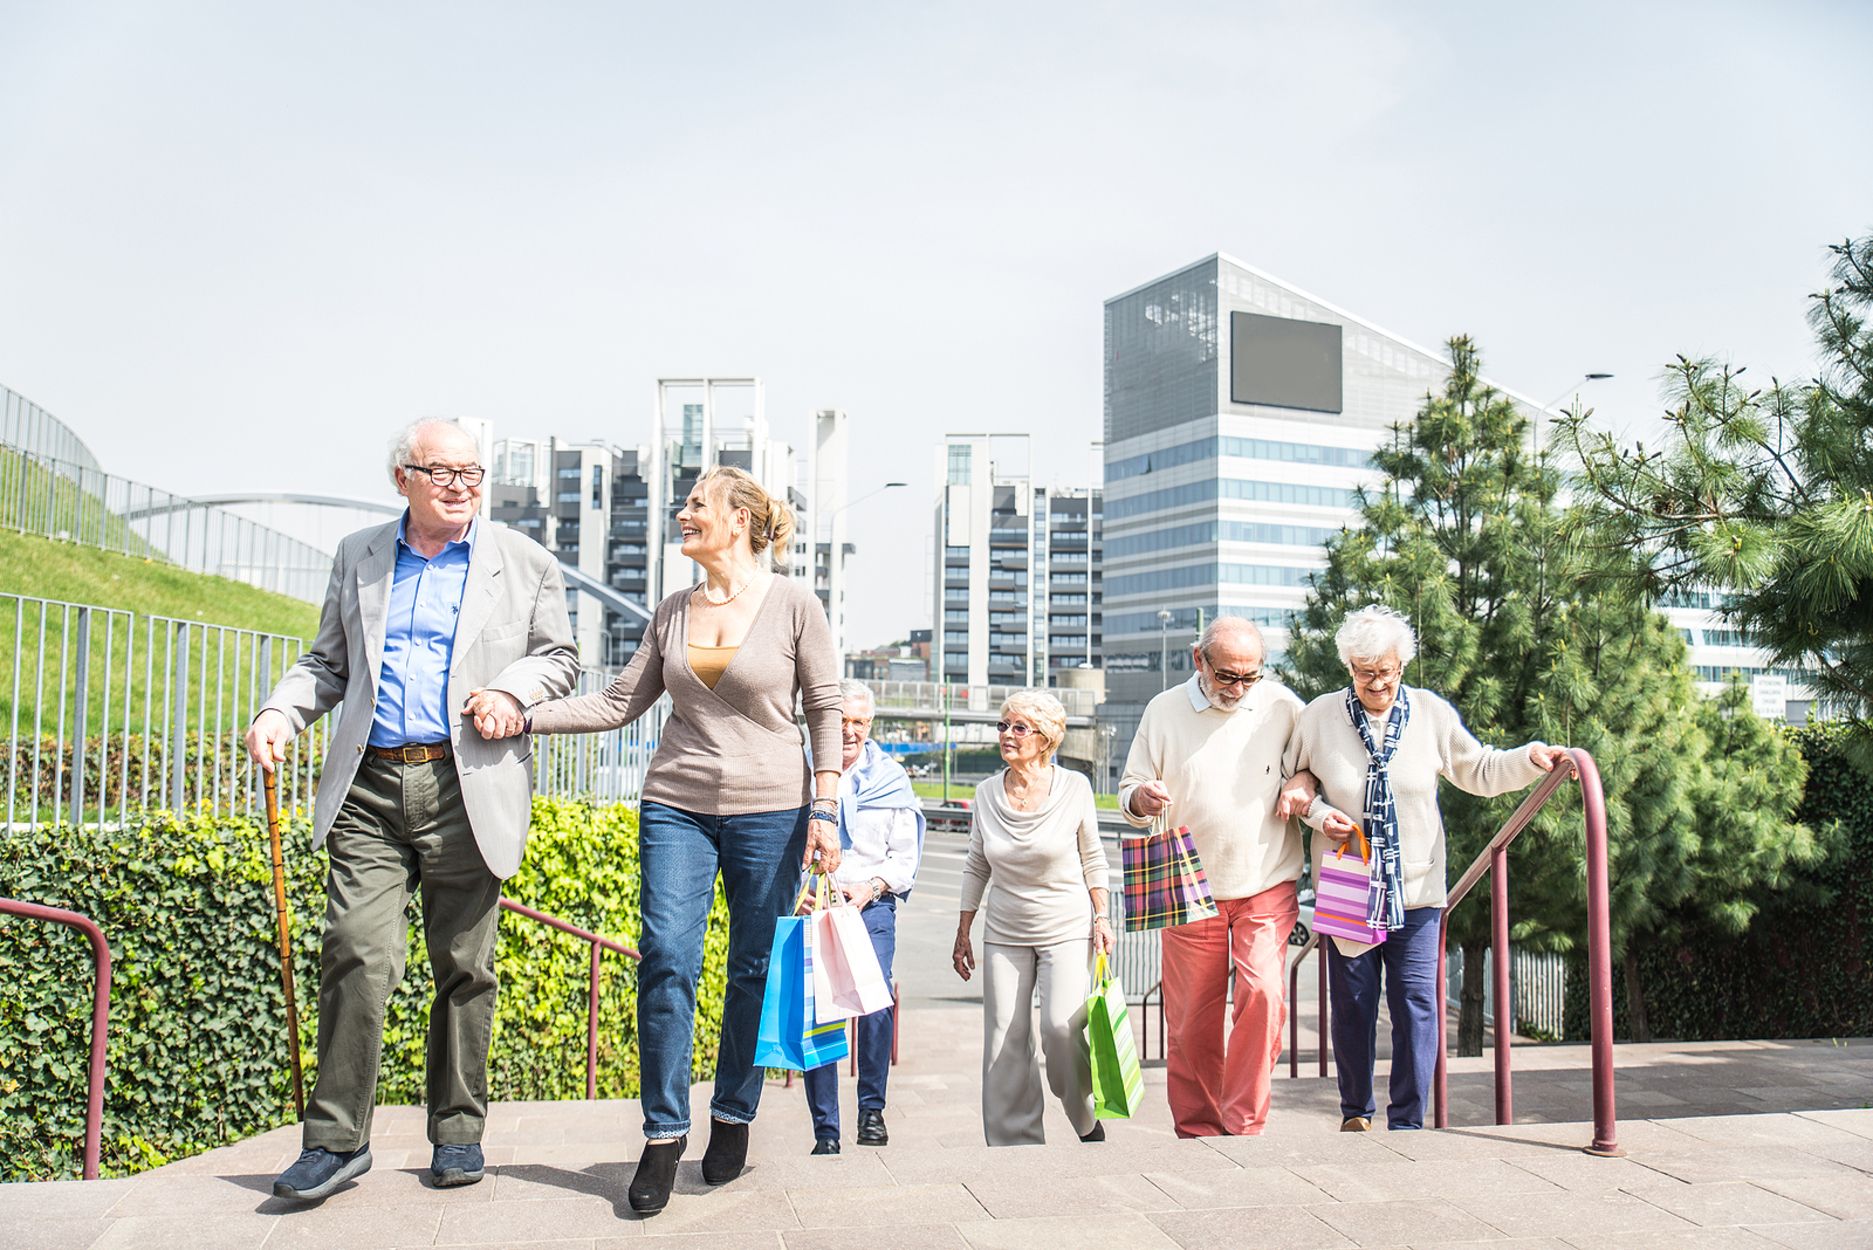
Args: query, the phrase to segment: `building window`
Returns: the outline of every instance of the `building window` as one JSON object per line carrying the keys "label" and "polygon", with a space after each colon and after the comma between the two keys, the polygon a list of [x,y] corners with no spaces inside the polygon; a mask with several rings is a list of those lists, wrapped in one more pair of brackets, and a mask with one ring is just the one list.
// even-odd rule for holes
{"label": "building window", "polygon": [[947,482],[951,485],[970,485],[972,478],[972,446],[965,444],[953,444],[948,447]]}

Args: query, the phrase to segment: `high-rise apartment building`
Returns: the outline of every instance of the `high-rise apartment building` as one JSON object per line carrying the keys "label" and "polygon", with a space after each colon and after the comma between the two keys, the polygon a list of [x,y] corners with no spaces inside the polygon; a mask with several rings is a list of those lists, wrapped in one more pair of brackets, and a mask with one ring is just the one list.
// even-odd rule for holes
{"label": "high-rise apartment building", "polygon": [[[637,446],[549,439],[509,439],[492,442],[487,510],[492,519],[517,528],[556,553],[561,560],[650,608],[668,593],[700,578],[699,569],[681,553],[676,516],[701,473],[716,463],[743,468],[794,509],[798,525],[790,554],[790,575],[815,581],[831,617],[835,604],[843,619],[843,578],[830,578],[824,552],[816,563],[808,495],[795,483],[796,463],[792,447],[769,437],[758,379],[660,379],[649,444]],[[645,621],[633,613],[602,608],[587,597],[572,592],[568,600],[581,657],[589,664],[623,665],[641,642]],[[823,442],[829,423],[843,440],[844,413],[832,424],[823,412],[814,417]],[[726,419],[719,410],[731,398],[739,402]],[[836,562],[842,573],[847,543]]]}
{"label": "high-rise apartment building", "polygon": [[1101,494],[1095,487],[1035,487],[1028,473],[1028,435],[949,434],[938,459],[932,671],[937,680],[966,684],[1047,685],[1058,668],[1099,665],[1101,641]]}

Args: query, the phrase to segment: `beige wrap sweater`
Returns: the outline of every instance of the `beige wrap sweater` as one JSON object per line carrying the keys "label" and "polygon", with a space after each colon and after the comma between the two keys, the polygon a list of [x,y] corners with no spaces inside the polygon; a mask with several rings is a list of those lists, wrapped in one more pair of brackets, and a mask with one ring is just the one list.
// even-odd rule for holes
{"label": "beige wrap sweater", "polygon": [[642,799],[705,815],[739,815],[796,808],[812,799],[812,779],[794,709],[802,703],[815,760],[841,760],[839,670],[825,613],[812,589],[801,583],[775,576],[740,646],[712,689],[690,668],[687,641],[691,587],[674,592],[658,605],[627,668],[602,691],[538,704],[528,712],[534,733],[582,733],[611,729],[633,722],[667,692],[674,704],[647,772]]}

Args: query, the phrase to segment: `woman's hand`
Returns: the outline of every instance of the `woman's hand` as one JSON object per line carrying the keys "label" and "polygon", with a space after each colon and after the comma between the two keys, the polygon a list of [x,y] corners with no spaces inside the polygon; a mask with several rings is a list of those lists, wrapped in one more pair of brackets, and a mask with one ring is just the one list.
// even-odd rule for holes
{"label": "woman's hand", "polygon": [[959,977],[966,982],[970,980],[976,963],[968,927],[961,927],[958,931],[952,956],[953,965]]}
{"label": "woman's hand", "polygon": [[1530,743],[1528,750],[1529,758],[1534,765],[1544,772],[1551,771],[1569,756],[1570,749],[1565,746],[1556,746],[1539,743]]}
{"label": "woman's hand", "polygon": [[817,814],[809,818],[802,868],[807,871],[829,875],[836,872],[840,864],[841,850],[836,824],[832,819]]}
{"label": "woman's hand", "polygon": [[1095,956],[1102,954],[1110,955],[1115,949],[1115,941],[1109,917],[1101,914],[1095,916],[1092,929],[1092,943]]}
{"label": "woman's hand", "polygon": [[1319,829],[1329,840],[1337,845],[1342,845],[1349,841],[1357,829],[1353,821],[1343,812],[1335,808],[1326,813]]}

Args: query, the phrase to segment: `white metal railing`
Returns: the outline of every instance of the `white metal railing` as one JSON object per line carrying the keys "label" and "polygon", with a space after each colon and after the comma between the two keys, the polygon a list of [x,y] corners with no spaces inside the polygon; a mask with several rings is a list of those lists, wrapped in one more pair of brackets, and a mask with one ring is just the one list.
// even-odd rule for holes
{"label": "white metal railing", "polygon": [[[1559,954],[1512,949],[1510,964],[1511,996],[1514,1006],[1511,1028],[1516,1031],[1531,1027],[1546,1036],[1558,1039],[1563,1037],[1566,978],[1565,960]],[[1448,1002],[1460,1004],[1463,979],[1463,955],[1460,949],[1447,952],[1446,976]],[[1484,1019],[1492,1028],[1496,1019],[1496,1007],[1493,983],[1493,953],[1485,950],[1483,963]]]}
{"label": "white metal railing", "polygon": [[[295,637],[95,605],[0,593],[0,664],[11,670],[0,682],[0,771],[7,828],[110,822],[137,810],[210,810],[254,815],[262,811],[259,782],[244,750],[244,733],[258,708],[307,644]],[[533,759],[536,790],[545,795],[623,801],[637,797],[667,711],[666,700],[633,725],[602,733],[536,738]],[[280,798],[284,807],[310,807],[336,710],[294,741],[281,772]],[[580,692],[601,689],[613,673],[589,668],[579,677]]]}
{"label": "white metal railing", "polygon": [[76,432],[45,410],[7,387],[0,385],[0,443],[52,459],[94,469],[101,467],[95,456]]}
{"label": "white metal railing", "polygon": [[[141,808],[181,810],[199,805],[249,812],[258,811],[259,791],[241,749],[241,734],[267,692],[305,647],[299,638],[94,605],[0,593],[0,659],[11,662],[11,675],[0,688],[6,819],[10,828],[55,823],[102,823]],[[282,772],[282,799],[293,803],[308,802],[325,736],[322,726],[296,743]]]}
{"label": "white metal railing", "polygon": [[[941,709],[947,706],[958,711],[994,713],[1009,695],[1025,687],[999,684],[979,685],[917,681],[878,681],[868,683],[873,690],[877,709]],[[1049,687],[1048,692],[1058,698],[1069,717],[1092,716],[1099,698],[1092,690],[1064,687]]]}

